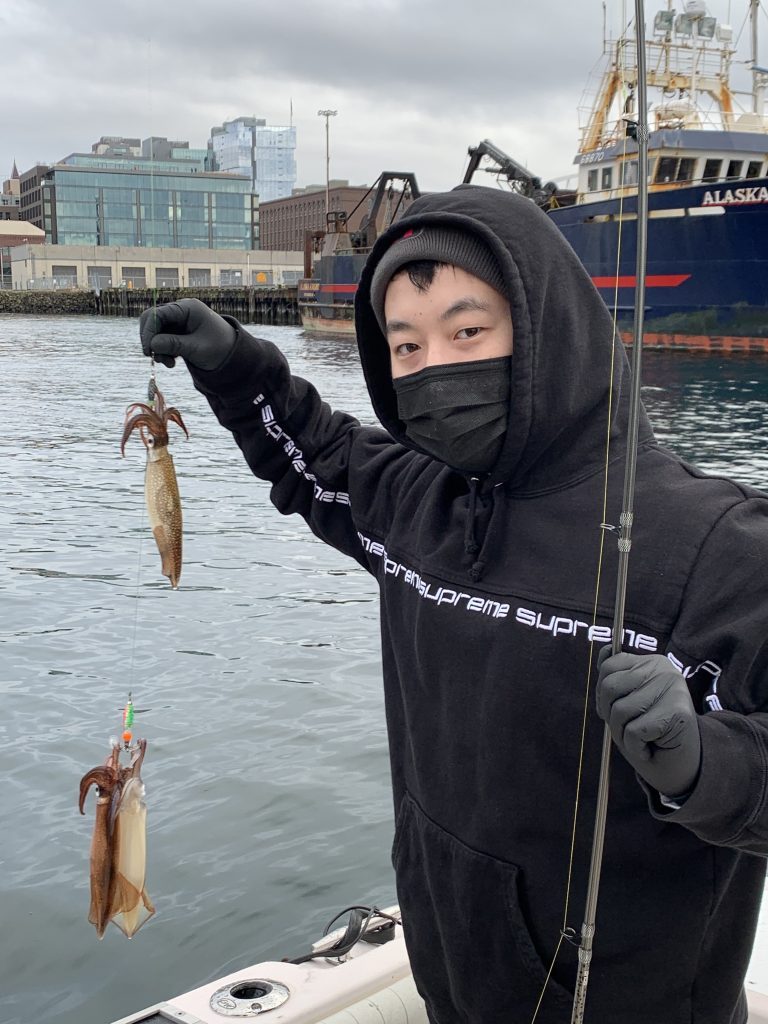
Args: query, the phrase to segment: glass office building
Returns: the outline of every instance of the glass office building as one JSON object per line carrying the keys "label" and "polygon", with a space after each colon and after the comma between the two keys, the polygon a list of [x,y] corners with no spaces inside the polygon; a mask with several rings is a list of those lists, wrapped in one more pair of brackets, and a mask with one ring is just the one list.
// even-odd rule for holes
{"label": "glass office building", "polygon": [[254,190],[259,196],[260,201],[269,201],[290,196],[296,183],[296,164],[295,160],[296,138],[296,129],[292,127],[269,126],[265,125],[255,128],[256,179],[254,183]]}
{"label": "glass office building", "polygon": [[251,178],[253,190],[258,196],[260,202],[289,197],[296,183],[296,128],[291,126],[269,126],[263,118],[241,117],[211,129],[211,147],[215,156],[217,169],[223,172],[247,175]]}
{"label": "glass office building", "polygon": [[135,169],[135,161],[125,160],[123,166],[95,167],[90,163],[61,165],[51,167],[42,182],[43,222],[47,240],[57,245],[98,245],[251,250],[258,247],[258,201],[252,192],[250,179],[242,176],[168,168],[160,160],[145,168]]}

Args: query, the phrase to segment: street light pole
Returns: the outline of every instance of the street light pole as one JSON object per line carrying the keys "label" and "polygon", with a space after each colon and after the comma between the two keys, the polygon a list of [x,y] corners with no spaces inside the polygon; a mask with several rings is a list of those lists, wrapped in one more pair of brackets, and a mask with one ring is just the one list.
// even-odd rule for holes
{"label": "street light pole", "polygon": [[329,118],[337,115],[338,111],[329,109],[322,109],[318,111],[318,116],[325,117],[326,135],[326,201],[325,205],[326,225],[327,227],[327,222],[330,204],[329,196],[330,190],[330,168],[329,145]]}

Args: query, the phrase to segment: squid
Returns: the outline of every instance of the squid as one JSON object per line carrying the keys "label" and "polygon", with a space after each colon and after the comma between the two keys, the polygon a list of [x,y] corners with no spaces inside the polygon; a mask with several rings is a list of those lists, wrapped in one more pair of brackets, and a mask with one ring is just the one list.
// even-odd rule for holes
{"label": "squid", "polygon": [[154,406],[143,403],[134,403],[127,408],[121,444],[121,453],[125,456],[125,445],[132,432],[137,429],[147,450],[147,461],[145,479],[145,499],[149,520],[161,558],[161,572],[169,579],[173,589],[177,590],[182,568],[182,511],[179,491],[172,457],[168,449],[168,423],[173,422],[182,428],[188,439],[189,435],[178,409],[167,407],[160,389],[150,386]]}
{"label": "squid", "polygon": [[130,939],[154,913],[155,909],[145,889],[146,853],[146,807],[140,771],[146,751],[146,740],[139,739],[131,749],[131,760],[128,767],[120,767],[120,745],[115,743],[106,762],[85,774],[80,782],[79,809],[84,814],[85,801],[91,786],[97,785],[96,815],[90,853],[90,905],[88,919],[102,939],[110,920]]}

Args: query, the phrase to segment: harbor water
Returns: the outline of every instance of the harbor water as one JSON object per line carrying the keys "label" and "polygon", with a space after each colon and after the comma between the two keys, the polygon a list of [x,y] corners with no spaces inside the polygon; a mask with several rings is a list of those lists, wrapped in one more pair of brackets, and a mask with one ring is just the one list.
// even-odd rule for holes
{"label": "harbor water", "polygon": [[[0,784],[0,1022],[6,1024],[103,1024],[256,961],[300,954],[336,912],[348,904],[394,901],[390,856],[392,814],[380,676],[377,595],[368,574],[314,538],[297,517],[281,517],[269,503],[269,486],[255,479],[183,369],[158,368],[158,385],[184,417],[191,438],[170,427],[185,517],[185,564],[178,592],[163,577],[143,506],[144,449],[135,435],[120,458],[119,444],[125,405],[145,398],[150,364],[140,354],[136,320],[0,316],[0,388],[3,412],[0,436]],[[659,435],[668,446],[706,468],[768,489],[768,359],[648,352],[645,358],[645,396]],[[106,758],[129,691],[136,708],[135,733],[149,740],[144,773],[149,811],[148,889],[158,913],[129,943],[113,926],[100,943],[88,922],[88,853],[94,813],[93,791],[82,818],[76,810],[79,778]],[[329,403],[374,423],[352,339],[310,338],[295,326],[253,329],[281,346],[296,373],[311,379]],[[764,919],[749,980],[768,993],[768,924]]]}

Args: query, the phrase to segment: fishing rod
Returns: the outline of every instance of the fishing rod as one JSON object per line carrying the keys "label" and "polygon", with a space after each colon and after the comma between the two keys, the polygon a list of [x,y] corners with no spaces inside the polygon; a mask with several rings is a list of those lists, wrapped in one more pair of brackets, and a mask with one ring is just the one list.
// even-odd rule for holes
{"label": "fishing rod", "polygon": [[[611,655],[620,654],[622,647],[627,581],[633,519],[640,409],[641,370],[646,278],[648,205],[648,116],[644,0],[635,0],[635,26],[636,30],[638,119],[636,125],[636,138],[638,146],[637,239],[636,253],[635,298],[628,435],[622,505],[618,533],[618,565],[611,648]],[[604,728],[593,841],[585,909],[578,950],[578,968],[572,1013],[571,1024],[583,1024],[593,945],[608,805],[612,740],[609,728],[605,723]]]}

